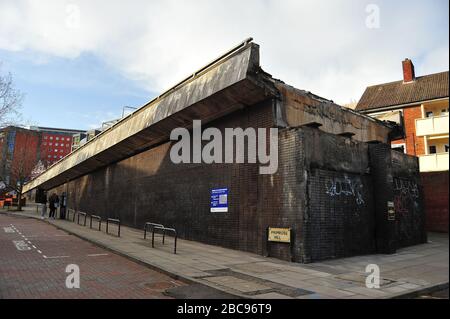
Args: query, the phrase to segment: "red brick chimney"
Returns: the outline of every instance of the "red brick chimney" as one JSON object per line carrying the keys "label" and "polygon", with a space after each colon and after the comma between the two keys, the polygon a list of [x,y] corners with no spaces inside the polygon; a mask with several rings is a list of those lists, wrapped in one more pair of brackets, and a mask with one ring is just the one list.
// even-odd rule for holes
{"label": "red brick chimney", "polygon": [[405,83],[410,82],[415,80],[415,75],[414,66],[412,62],[412,61],[407,58],[403,61],[402,60],[403,72],[403,76],[404,80],[403,80]]}

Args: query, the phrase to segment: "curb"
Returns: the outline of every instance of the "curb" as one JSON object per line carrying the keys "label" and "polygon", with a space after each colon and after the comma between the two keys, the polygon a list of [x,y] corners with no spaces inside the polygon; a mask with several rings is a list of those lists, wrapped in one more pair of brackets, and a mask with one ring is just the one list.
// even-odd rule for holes
{"label": "curb", "polygon": [[3,212],[7,215],[17,216],[34,219],[39,221],[44,222],[72,235],[113,253],[139,264],[145,267],[163,274],[167,275],[173,279],[181,281],[188,284],[196,284],[214,289],[228,294],[241,299],[254,299],[250,296],[246,296],[225,290],[217,287],[213,285],[207,284],[203,282],[176,272],[166,270],[147,261],[144,261],[137,257],[131,256],[121,251],[107,246],[95,240],[88,238],[82,236],[70,230],[61,227],[52,223],[48,220],[18,212],[13,212],[9,211],[7,212]]}
{"label": "curb", "polygon": [[[248,296],[225,290],[214,285],[203,282],[176,272],[170,271],[136,257],[128,255],[128,254],[121,251],[105,245],[102,243],[92,239],[84,237],[72,231],[52,223],[46,219],[42,219],[37,216],[34,216],[23,213],[10,211],[2,212],[3,214],[35,219],[44,222],[70,234],[76,237],[91,243],[101,248],[126,258],[143,266],[166,275],[176,280],[180,280],[188,284],[196,284],[218,290],[242,299],[255,299],[250,296]],[[447,281],[422,287],[419,289],[404,293],[399,293],[385,299],[409,299],[418,297],[422,295],[431,293],[449,288],[449,282]]]}
{"label": "curb", "polygon": [[405,293],[401,293],[390,298],[388,299],[410,299],[418,297],[425,294],[429,294],[435,292],[449,288],[449,282],[440,282],[442,283],[434,284],[423,287],[420,289]]}

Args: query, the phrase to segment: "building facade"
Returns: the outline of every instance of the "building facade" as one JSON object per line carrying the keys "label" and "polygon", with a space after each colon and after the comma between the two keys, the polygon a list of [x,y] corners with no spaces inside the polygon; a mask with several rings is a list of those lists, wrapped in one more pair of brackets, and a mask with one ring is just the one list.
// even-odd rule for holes
{"label": "building facade", "polygon": [[35,131],[40,133],[41,140],[40,143],[40,159],[44,164],[47,167],[53,164],[61,159],[67,155],[72,151],[73,135],[84,131],[69,129],[54,128],[31,126],[29,130]]}
{"label": "building facade", "polygon": [[[312,262],[326,259],[374,253],[392,253],[402,247],[426,242],[422,193],[417,158],[391,150],[390,138],[393,127],[375,119],[344,108],[309,92],[297,89],[273,78],[262,70],[259,64],[259,45],[246,41],[98,135],[26,185],[27,196],[31,199],[42,190],[67,194],[67,208],[74,211],[120,219],[123,224],[141,229],[147,221],[175,228],[181,238],[232,248],[299,262]],[[257,137],[256,155],[268,145],[276,145],[277,170],[263,175],[259,169],[268,163],[251,160],[250,151],[244,152],[243,161],[195,161],[195,152],[190,153],[188,162],[177,163],[170,155],[175,143],[170,137],[174,129],[184,128],[193,135],[195,120],[201,120],[203,134],[209,129],[222,137],[231,129],[265,132]],[[283,228],[291,232],[287,242],[269,241],[268,233],[271,228]],[[237,155],[236,145],[248,145],[250,139],[236,140],[230,154]],[[220,190],[222,206],[217,209],[214,197]],[[207,140],[201,140],[201,148],[206,149]],[[220,150],[229,152],[225,145],[221,143]]]}
{"label": "building facade", "polygon": [[[403,127],[403,138],[392,140],[392,148],[410,155],[418,156],[422,175],[424,182],[426,203],[428,214],[428,225],[430,230],[448,231],[448,181],[449,159],[449,85],[448,71],[439,73],[416,77],[413,62],[407,58],[402,62],[403,74],[403,80],[394,82],[375,85],[367,88],[356,106],[356,110],[378,119],[394,121]],[[436,197],[436,191],[440,194],[439,198]]]}
{"label": "building facade", "polygon": [[40,134],[37,132],[18,127],[10,126],[0,130],[0,180],[7,185],[16,182],[18,172],[31,169],[36,165],[39,160],[41,155],[40,142]]}
{"label": "building facade", "polygon": [[20,174],[28,174],[40,161],[44,167],[48,167],[60,160],[71,152],[72,139],[72,135],[80,131],[76,130],[41,127],[37,127],[33,126],[29,129],[12,126],[0,129],[0,177],[4,183],[9,184],[20,171]]}

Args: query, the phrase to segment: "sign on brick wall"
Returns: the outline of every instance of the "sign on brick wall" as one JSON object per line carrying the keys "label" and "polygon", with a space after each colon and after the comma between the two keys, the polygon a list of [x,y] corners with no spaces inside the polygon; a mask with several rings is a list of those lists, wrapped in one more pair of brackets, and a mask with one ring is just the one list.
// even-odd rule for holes
{"label": "sign on brick wall", "polygon": [[228,188],[221,188],[217,189],[212,189],[211,191],[210,212],[228,212]]}
{"label": "sign on brick wall", "polygon": [[290,243],[291,239],[291,229],[289,228],[275,228],[269,227],[268,232],[268,240],[274,242],[279,242]]}

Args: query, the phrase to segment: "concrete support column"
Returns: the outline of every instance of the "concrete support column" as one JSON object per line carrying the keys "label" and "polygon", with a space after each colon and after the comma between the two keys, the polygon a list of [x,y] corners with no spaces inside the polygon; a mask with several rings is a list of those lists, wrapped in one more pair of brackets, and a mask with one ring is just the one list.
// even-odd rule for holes
{"label": "concrete support column", "polygon": [[388,144],[369,144],[370,166],[372,177],[374,193],[375,215],[376,249],[377,253],[384,253],[388,254],[395,253],[397,245],[396,226],[395,216],[390,215],[389,211],[394,202],[393,175],[392,168],[391,149]]}

